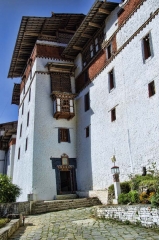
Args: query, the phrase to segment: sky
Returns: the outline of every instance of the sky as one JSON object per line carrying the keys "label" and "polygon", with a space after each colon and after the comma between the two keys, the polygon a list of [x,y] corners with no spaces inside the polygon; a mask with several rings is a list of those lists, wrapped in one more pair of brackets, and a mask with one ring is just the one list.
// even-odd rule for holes
{"label": "sky", "polygon": [[[0,0],[0,47],[1,51],[0,56],[0,123],[10,122],[18,120],[18,105],[11,104],[12,94],[14,83],[20,83],[20,78],[9,79],[7,78],[12,56],[17,36],[22,16],[28,16],[51,17],[51,12],[60,13],[82,13],[87,14],[89,10],[94,2],[94,0],[26,0]],[[109,0],[115,2],[120,2],[120,0]]]}

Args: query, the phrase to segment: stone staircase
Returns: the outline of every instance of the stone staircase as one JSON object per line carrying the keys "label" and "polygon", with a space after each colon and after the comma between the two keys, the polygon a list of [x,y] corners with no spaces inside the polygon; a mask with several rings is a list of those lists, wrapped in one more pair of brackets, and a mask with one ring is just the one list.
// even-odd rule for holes
{"label": "stone staircase", "polygon": [[101,203],[98,198],[79,198],[77,199],[60,200],[46,201],[39,201],[33,202],[31,209],[31,214],[38,214],[50,212],[57,211],[65,210],[69,209],[73,209],[85,207],[89,207],[94,206],[101,205]]}

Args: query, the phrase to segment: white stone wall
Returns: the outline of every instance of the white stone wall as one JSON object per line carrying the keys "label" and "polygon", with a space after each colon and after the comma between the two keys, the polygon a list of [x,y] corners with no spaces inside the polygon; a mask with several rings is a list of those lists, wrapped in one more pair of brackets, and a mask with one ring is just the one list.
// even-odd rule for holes
{"label": "white stone wall", "polygon": [[[159,53],[158,44],[159,46],[158,30],[159,16],[157,15],[122,51],[98,76],[91,85],[82,91],[76,101],[77,105],[77,159],[78,167],[77,171],[78,177],[78,190],[83,191],[87,190],[87,186],[95,191],[107,189],[109,185],[113,183],[111,172],[112,163],[111,160],[112,155],[115,154],[117,160],[116,165],[120,167],[120,180],[123,181],[127,180],[130,173],[142,173],[142,166],[149,167],[153,161],[159,163],[159,158],[158,145],[159,137],[157,133],[159,128],[159,122],[158,124],[159,114],[158,108],[159,96],[158,92],[159,86],[159,69],[158,67],[159,61],[158,57]],[[155,56],[147,60],[145,64],[143,63],[142,54],[141,39],[151,30],[154,55]],[[136,12],[141,16],[138,21],[147,14],[145,9],[148,3],[147,11],[152,11],[157,6],[154,1],[148,1]],[[115,83],[116,87],[109,93],[108,80],[108,72],[114,67],[115,79]],[[132,26],[132,20],[127,22],[123,35],[131,37],[128,29],[134,29],[133,34],[137,30],[139,25],[143,24],[143,21]],[[89,89],[90,93],[90,100],[91,110],[84,112],[84,96]],[[155,95],[149,98],[148,91],[148,83],[155,80],[156,91]],[[89,139],[85,139],[84,128],[91,123],[91,135]],[[110,110],[116,106],[116,121],[111,122],[111,114]],[[122,39],[117,39],[117,46],[120,46]],[[91,179],[92,186],[89,186],[88,179]],[[92,174],[92,178],[87,176]],[[88,162],[90,163],[88,168]],[[136,25],[136,30],[134,28]]]}
{"label": "white stone wall", "polygon": [[[14,144],[10,146],[7,154],[7,175],[13,179],[14,164],[15,151],[15,147],[16,145]],[[17,136],[11,136],[15,138]]]}
{"label": "white stone wall", "polygon": [[[19,201],[26,201],[27,199],[27,194],[33,193],[32,192],[32,181],[33,175],[32,171],[33,161],[33,150],[34,128],[34,120],[35,104],[35,100],[36,88],[35,90],[36,83],[36,79],[30,79],[30,76],[28,80],[26,83],[25,90],[25,95],[22,90],[22,92],[20,98],[20,104],[18,120],[17,136],[16,141],[16,146],[15,153],[14,164],[13,183],[17,184],[22,189],[22,193],[18,199],[16,200]],[[34,76],[34,73],[36,69],[36,60],[35,62],[32,71],[32,76]],[[27,151],[25,151],[26,138],[28,138],[28,144]],[[27,128],[27,115],[29,111],[29,125]],[[31,87],[31,98],[29,102],[29,90]],[[22,123],[22,135],[20,138],[20,127]],[[20,159],[18,159],[18,150],[20,146]],[[22,103],[24,103],[24,112],[22,115]]]}
{"label": "white stone wall", "polygon": [[0,174],[3,174],[4,166],[5,152],[6,151],[0,150]]}
{"label": "white stone wall", "polygon": [[[56,194],[56,188],[55,171],[52,167],[52,162],[50,161],[50,157],[56,158],[60,158],[63,153],[67,154],[71,158],[76,158],[76,137],[75,139],[76,131],[76,120],[75,116],[72,120],[61,119],[57,120],[53,117],[53,102],[50,96],[51,89],[50,88],[50,75],[44,74],[36,74],[36,87],[35,114],[35,122],[34,149],[33,172],[33,192],[38,195],[38,200],[44,199],[47,200],[53,199]],[[64,142],[58,143],[58,128],[63,127],[70,129],[70,135],[71,143]],[[39,58],[37,64],[42,66],[42,60]]]}

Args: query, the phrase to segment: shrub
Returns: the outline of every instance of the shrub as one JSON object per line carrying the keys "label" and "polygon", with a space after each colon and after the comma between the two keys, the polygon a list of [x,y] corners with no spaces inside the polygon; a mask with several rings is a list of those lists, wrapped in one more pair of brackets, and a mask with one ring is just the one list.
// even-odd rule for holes
{"label": "shrub", "polygon": [[131,182],[130,186],[131,184],[131,189],[134,190],[139,190],[139,187],[140,183],[146,180],[149,181],[149,180],[153,180],[156,179],[152,176],[154,175],[148,174],[146,176],[136,175],[135,176],[131,178]]}
{"label": "shrub", "polygon": [[131,203],[139,203],[139,195],[137,191],[133,190],[129,192],[128,195]]}
{"label": "shrub", "polygon": [[[131,190],[130,183],[131,182],[127,181],[125,182],[121,182],[120,185],[121,189],[121,193],[127,193]],[[113,184],[109,186],[108,191],[110,194],[114,193],[114,184]]]}
{"label": "shrub", "polygon": [[150,191],[148,192],[151,192],[156,191],[157,185],[157,179],[147,179],[149,180],[144,180],[139,183],[139,187],[146,188]]}
{"label": "shrub", "polygon": [[125,194],[123,193],[119,194],[118,199],[118,203],[121,204],[126,204],[131,202],[132,203],[138,203],[139,201],[139,195],[137,191],[130,191],[130,192]]}
{"label": "shrub", "polygon": [[156,193],[156,194],[152,196],[150,200],[151,202],[151,206],[154,207],[159,207],[159,192]]}
{"label": "shrub", "polygon": [[21,189],[16,185],[11,182],[11,178],[10,178],[6,175],[4,175],[0,174],[0,202],[3,203],[10,202],[14,202],[16,201],[16,197],[18,197],[20,195],[21,191]]}
{"label": "shrub", "polygon": [[126,204],[130,202],[130,201],[128,193],[124,194],[125,193],[121,193],[120,195],[119,193],[118,199],[118,203],[121,204]]}

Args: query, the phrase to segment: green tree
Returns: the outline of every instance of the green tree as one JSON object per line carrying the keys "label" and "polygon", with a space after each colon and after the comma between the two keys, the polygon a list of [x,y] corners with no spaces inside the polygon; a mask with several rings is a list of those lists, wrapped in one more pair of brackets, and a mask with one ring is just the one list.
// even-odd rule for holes
{"label": "green tree", "polygon": [[0,174],[0,203],[15,202],[17,197],[21,194],[21,189],[16,185],[11,182],[11,178],[10,178],[6,175]]}

